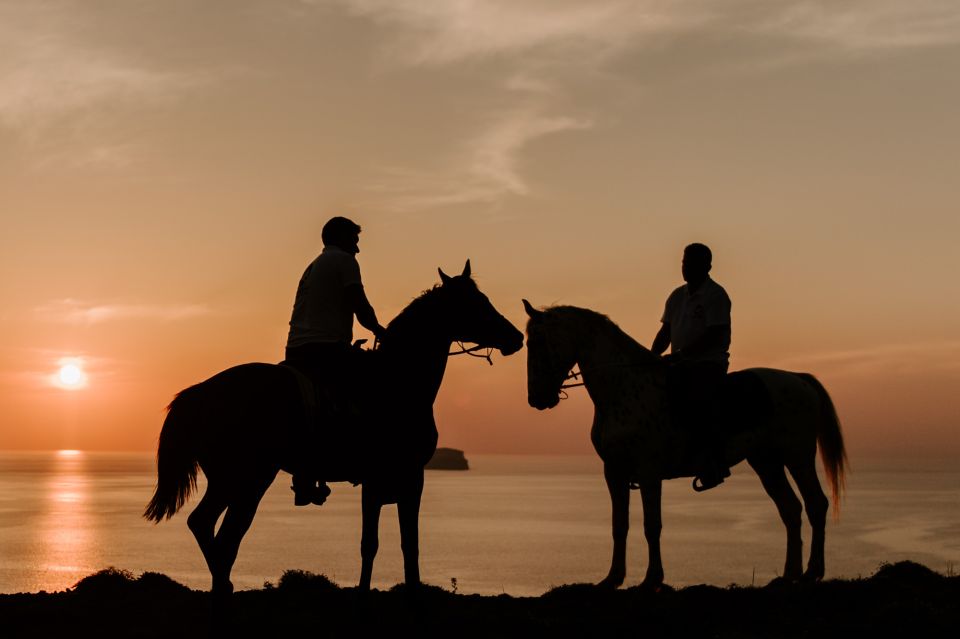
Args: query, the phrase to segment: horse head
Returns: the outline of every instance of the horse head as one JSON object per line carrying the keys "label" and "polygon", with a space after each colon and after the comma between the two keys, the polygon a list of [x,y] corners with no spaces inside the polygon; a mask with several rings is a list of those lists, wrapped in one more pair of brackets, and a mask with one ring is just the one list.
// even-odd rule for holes
{"label": "horse head", "polygon": [[556,313],[546,312],[534,309],[530,303],[524,299],[523,304],[528,315],[527,334],[528,404],[539,410],[555,407],[559,403],[561,387],[566,380],[569,372],[576,363],[577,355],[574,341],[559,321]]}
{"label": "horse head", "polygon": [[523,334],[496,310],[485,294],[481,292],[471,277],[470,261],[468,259],[461,275],[451,277],[438,268],[442,284],[440,289],[448,314],[446,321],[453,341],[474,343],[481,347],[498,349],[503,355],[508,356],[520,350],[523,345]]}

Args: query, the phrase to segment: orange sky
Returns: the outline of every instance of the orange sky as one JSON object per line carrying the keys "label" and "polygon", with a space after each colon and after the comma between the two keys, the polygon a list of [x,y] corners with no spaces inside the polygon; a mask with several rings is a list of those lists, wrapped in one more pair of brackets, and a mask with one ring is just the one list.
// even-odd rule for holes
{"label": "orange sky", "polygon": [[[819,376],[836,399],[852,456],[874,454],[960,454],[960,302],[957,297],[960,153],[960,7],[937,1],[768,2],[704,2],[453,2],[418,0],[245,1],[224,8],[201,2],[2,2],[0,18],[0,449],[153,449],[166,404],[176,391],[235,363],[280,359],[298,275],[321,248],[319,229],[330,215],[346,214],[363,225],[360,260],[369,297],[384,322],[436,279],[436,266],[457,272],[469,256],[480,286],[515,325],[525,321],[520,299],[586,306],[606,313],[644,344],[654,336],[665,297],[678,283],[683,245],[700,240],[715,249],[715,276],[733,299],[732,368],[762,365],[806,370]],[[582,392],[545,414],[526,407],[524,352],[490,366],[478,360],[453,361],[436,407],[442,443],[477,452],[589,452],[590,405]],[[89,382],[81,391],[58,388],[49,381],[63,357],[82,358]]]}

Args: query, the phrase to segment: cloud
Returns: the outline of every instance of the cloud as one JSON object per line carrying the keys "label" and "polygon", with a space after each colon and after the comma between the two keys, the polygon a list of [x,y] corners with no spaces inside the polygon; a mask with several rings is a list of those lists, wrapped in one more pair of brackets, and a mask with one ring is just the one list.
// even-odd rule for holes
{"label": "cloud", "polygon": [[[69,5],[60,3],[9,2],[0,6],[0,126],[10,129],[36,148],[50,146],[53,138],[61,146],[64,140],[93,148],[78,153],[79,163],[114,167],[127,165],[130,147],[118,143],[104,144],[101,139],[110,123],[114,108],[157,104],[178,96],[198,83],[198,75],[156,69],[138,61],[133,52],[112,49],[102,42],[92,39]],[[46,149],[49,159],[58,160],[58,152]]]}
{"label": "cloud", "polygon": [[89,325],[121,320],[140,320],[173,321],[187,319],[210,314],[210,310],[207,306],[193,304],[181,305],[149,305],[99,304],[67,298],[50,302],[35,309],[35,314],[44,321],[72,324]]}
{"label": "cloud", "polygon": [[709,5],[702,0],[681,2],[621,0],[525,0],[521,2],[505,0],[338,0],[350,14],[390,27],[398,27],[398,39],[390,49],[391,56],[416,64],[443,65],[475,58],[485,58],[555,48],[577,48],[579,55],[602,56],[635,43],[638,38],[675,32],[703,22],[709,14],[704,9]]}
{"label": "cloud", "polygon": [[753,34],[805,43],[813,48],[831,44],[839,49],[873,50],[944,45],[960,42],[960,5],[954,0],[806,0],[730,0],[720,3],[708,0],[527,0],[520,2],[509,0],[337,0],[351,14],[397,30],[389,57],[420,65],[445,65],[469,60],[540,52],[553,56],[567,52],[560,60],[566,64],[601,60],[626,49],[637,48],[685,33],[743,36]]}
{"label": "cloud", "polygon": [[886,376],[943,373],[960,374],[960,341],[945,341],[905,344],[890,344],[867,348],[813,353],[789,358],[779,361],[776,366],[790,370],[805,370],[818,374],[827,374],[837,376],[859,377],[875,375],[880,371]]}
{"label": "cloud", "polygon": [[522,108],[500,116],[479,134],[465,142],[456,159],[446,164],[448,168],[428,173],[396,168],[387,170],[384,179],[372,187],[374,191],[389,196],[388,208],[397,211],[408,211],[471,203],[492,203],[507,195],[527,195],[531,189],[521,174],[522,154],[527,147],[540,138],[562,132],[586,129],[593,125],[589,120],[563,116],[547,116],[532,108]]}
{"label": "cloud", "polygon": [[[25,388],[33,390],[43,390],[53,388],[69,388],[76,389],[86,387],[88,383],[98,383],[108,380],[115,380],[127,365],[123,361],[101,356],[96,356],[86,352],[66,352],[59,350],[28,348],[17,349],[17,358],[15,367],[0,365],[0,386],[6,385],[15,386],[18,393]],[[80,373],[79,384],[65,384],[58,377],[59,370],[66,365],[75,365]]]}
{"label": "cloud", "polygon": [[[494,202],[506,195],[527,195],[531,189],[520,170],[523,153],[533,141],[555,133],[587,128],[602,120],[609,104],[593,104],[582,88],[600,77],[615,79],[614,91],[634,91],[644,79],[626,75],[629,67],[616,64],[619,58],[655,50],[668,63],[672,46],[684,47],[680,68],[768,74],[789,66],[858,54],[960,43],[960,4],[954,0],[806,0],[600,0],[334,0],[346,13],[380,28],[385,62],[423,69],[485,64],[502,74],[503,101],[515,103],[516,109],[471,137],[450,157],[449,169],[429,172],[423,169],[393,168],[373,188],[396,198],[390,208],[405,210],[478,202]],[[543,115],[562,111],[564,101],[577,104],[582,117]],[[764,55],[758,57],[750,44],[762,44]],[[739,50],[728,42],[745,44]],[[687,46],[694,41],[707,46]]]}
{"label": "cloud", "polygon": [[777,35],[815,43],[831,44],[843,49],[865,51],[924,47],[948,45],[960,42],[960,4],[952,0],[861,0],[838,2],[827,0],[817,0],[802,2],[784,2],[769,16],[761,16],[754,28],[759,32]]}

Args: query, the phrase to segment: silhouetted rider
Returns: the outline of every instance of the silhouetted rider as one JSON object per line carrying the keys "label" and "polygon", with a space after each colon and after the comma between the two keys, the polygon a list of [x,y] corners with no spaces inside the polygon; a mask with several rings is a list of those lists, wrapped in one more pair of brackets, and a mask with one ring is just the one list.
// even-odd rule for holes
{"label": "silhouetted rider", "polygon": [[[382,337],[385,329],[378,321],[374,310],[366,297],[357,260],[360,226],[345,217],[333,217],[322,228],[323,251],[305,270],[299,282],[291,318],[286,349],[286,362],[307,373],[311,379],[333,386],[335,394],[344,391],[343,379],[350,377],[354,317],[377,337]],[[311,463],[315,446],[300,446],[293,478],[296,505],[323,504],[330,491],[324,482],[318,482]]]}
{"label": "silhouetted rider", "polygon": [[673,290],[666,303],[661,327],[654,340],[651,350],[659,356],[671,345],[671,353],[663,358],[670,364],[670,381],[671,391],[681,421],[700,437],[705,450],[699,463],[698,481],[703,490],[721,484],[730,473],[723,456],[721,427],[716,416],[716,395],[728,369],[731,334],[731,302],[725,290],[708,276],[712,266],[712,252],[706,245],[695,243],[685,247],[682,264],[682,274],[686,284]]}

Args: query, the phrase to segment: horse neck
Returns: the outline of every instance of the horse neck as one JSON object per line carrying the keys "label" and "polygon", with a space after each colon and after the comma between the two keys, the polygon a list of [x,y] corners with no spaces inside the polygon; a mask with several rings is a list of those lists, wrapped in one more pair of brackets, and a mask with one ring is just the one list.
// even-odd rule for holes
{"label": "horse neck", "polygon": [[625,387],[635,384],[638,376],[648,377],[660,374],[662,366],[657,366],[656,357],[641,347],[624,333],[612,325],[592,326],[582,331],[578,351],[578,362],[585,386],[592,399],[596,402],[618,399],[622,396]]}
{"label": "horse neck", "polygon": [[426,402],[432,405],[439,391],[453,339],[440,323],[438,313],[431,313],[428,307],[416,315],[405,316],[406,311],[390,324],[386,338],[380,350],[388,368],[389,383],[403,392],[406,397],[417,402]]}

